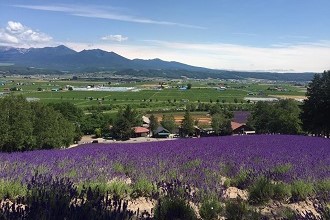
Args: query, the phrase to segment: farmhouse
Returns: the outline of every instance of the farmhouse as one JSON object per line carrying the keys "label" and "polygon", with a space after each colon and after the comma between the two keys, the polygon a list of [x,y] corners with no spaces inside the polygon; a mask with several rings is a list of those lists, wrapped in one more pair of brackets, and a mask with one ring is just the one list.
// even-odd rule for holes
{"label": "farmhouse", "polygon": [[147,137],[149,133],[149,129],[148,129],[144,127],[134,127],[134,132],[133,136],[136,137]]}
{"label": "farmhouse", "polygon": [[236,123],[238,122],[231,121],[232,133],[233,135],[237,134],[235,135],[240,134],[246,134],[247,131],[253,131],[250,127],[243,123],[242,124],[240,123]]}
{"label": "farmhouse", "polygon": [[157,128],[153,135],[153,137],[158,138],[168,138],[171,133],[166,129],[161,126]]}

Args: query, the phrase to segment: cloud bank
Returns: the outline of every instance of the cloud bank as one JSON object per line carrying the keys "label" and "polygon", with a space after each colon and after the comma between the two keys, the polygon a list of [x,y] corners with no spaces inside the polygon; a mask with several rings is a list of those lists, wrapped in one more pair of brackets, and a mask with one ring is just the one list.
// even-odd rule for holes
{"label": "cloud bank", "polygon": [[330,58],[330,41],[324,41],[312,43],[303,43],[292,45],[280,45],[265,47],[258,47],[230,44],[219,43],[211,44],[176,42],[170,42],[154,40],[143,41],[139,44],[111,44],[113,45],[98,43],[100,44],[89,45],[84,43],[70,42],[65,42],[66,45],[78,51],[85,49],[90,49],[99,48],[108,51],[113,51],[121,55],[131,59],[137,58],[148,59],[159,58],[168,61],[177,61],[191,65],[217,69],[237,70],[248,71],[263,71],[286,72],[322,72],[330,69],[329,56]]}
{"label": "cloud bank", "polygon": [[7,26],[4,28],[0,28],[0,45],[7,46],[31,47],[34,46],[46,45],[52,41],[52,37],[48,35],[37,30],[34,30],[26,26],[25,26],[19,22],[12,21],[8,21]]}

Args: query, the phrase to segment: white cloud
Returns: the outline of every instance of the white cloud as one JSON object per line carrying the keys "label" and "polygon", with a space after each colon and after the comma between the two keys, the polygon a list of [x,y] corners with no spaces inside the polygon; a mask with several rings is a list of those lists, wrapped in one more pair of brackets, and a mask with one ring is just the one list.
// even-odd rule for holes
{"label": "white cloud", "polygon": [[7,28],[6,26],[7,31],[8,31],[12,33],[18,32],[22,32],[24,29],[23,25],[21,23],[17,22],[9,21],[8,24]]}
{"label": "white cloud", "polygon": [[218,43],[216,44],[207,44],[176,42],[171,42],[150,40],[138,45],[118,44],[111,45],[107,44],[99,44],[89,45],[84,43],[68,42],[65,44],[78,51],[85,49],[90,49],[99,48],[108,51],[113,51],[121,55],[131,59],[137,58],[148,59],[159,58],[168,61],[177,61],[196,66],[218,69],[253,71],[304,72],[321,72],[330,69],[329,56],[330,58],[330,41],[317,42],[313,43],[303,43],[295,45],[285,45],[274,47],[257,47]]}
{"label": "white cloud", "polygon": [[128,37],[121,35],[108,35],[103,37],[102,36],[101,40],[110,41],[120,42],[127,41],[128,39]]}
{"label": "white cloud", "polygon": [[7,25],[8,26],[4,28],[0,28],[0,45],[12,46],[23,47],[39,46],[46,45],[52,41],[52,37],[46,34],[30,28],[20,23],[21,22],[8,21]]}
{"label": "white cloud", "polygon": [[30,9],[37,10],[50,11],[61,12],[69,14],[75,16],[87,17],[92,18],[98,18],[136,23],[149,24],[163,25],[170,26],[178,26],[188,28],[205,29],[205,27],[194,25],[179,23],[175,22],[163,21],[135,16],[127,13],[128,12],[123,12],[117,8],[111,7],[101,7],[90,5],[71,5],[64,4],[60,5],[12,5],[15,7],[25,8]]}

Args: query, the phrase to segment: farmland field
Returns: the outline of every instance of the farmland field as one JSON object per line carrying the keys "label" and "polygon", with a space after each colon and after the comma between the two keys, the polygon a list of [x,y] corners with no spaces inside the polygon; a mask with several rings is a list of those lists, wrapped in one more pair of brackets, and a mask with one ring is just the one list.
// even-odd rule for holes
{"label": "farmland field", "polygon": [[[206,102],[204,103],[216,102],[237,104],[246,103],[243,98],[250,94],[259,97],[274,96],[296,96],[303,97],[305,94],[305,88],[302,86],[295,86],[288,84],[258,84],[251,82],[236,82],[213,80],[203,82],[201,81],[167,82],[165,89],[159,89],[159,82],[155,81],[131,83],[120,83],[108,84],[108,82],[96,81],[72,81],[36,79],[12,78],[14,79],[1,78],[0,91],[5,91],[11,88],[17,88],[21,91],[14,91],[15,94],[20,94],[30,98],[37,98],[46,103],[55,102],[68,101],[82,107],[93,105],[123,105],[131,103],[139,104],[146,101],[152,103],[151,107],[158,104],[164,106],[168,105],[168,101],[177,103],[186,102]],[[137,91],[114,92],[104,91],[69,91],[67,86],[80,87],[86,87],[89,85],[115,87],[135,87]],[[190,82],[192,85],[192,89],[188,90],[179,89],[183,86]],[[221,85],[225,85],[227,89],[223,90],[216,89]],[[280,88],[280,91],[273,88]]]}

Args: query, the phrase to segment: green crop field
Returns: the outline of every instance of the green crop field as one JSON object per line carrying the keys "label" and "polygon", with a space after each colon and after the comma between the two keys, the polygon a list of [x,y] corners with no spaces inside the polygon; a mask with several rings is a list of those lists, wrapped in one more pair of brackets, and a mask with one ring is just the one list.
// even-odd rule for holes
{"label": "green crop field", "polygon": [[[134,104],[139,107],[144,108],[158,108],[169,106],[173,106],[173,103],[195,103],[199,102],[210,103],[235,103],[239,104],[246,103],[244,97],[269,97],[273,96],[282,97],[304,97],[306,90],[303,86],[295,86],[288,84],[260,84],[252,82],[248,83],[237,82],[209,81],[189,81],[192,85],[192,89],[180,89],[181,86],[185,86],[189,82],[167,82],[164,89],[159,89],[159,81],[154,81],[131,83],[119,83],[111,84],[105,81],[70,81],[51,79],[0,78],[0,92],[17,89],[19,91],[10,91],[15,94],[21,94],[26,97],[40,99],[41,102],[50,103],[54,102],[69,101],[81,107],[86,107],[96,105],[119,105]],[[90,85],[112,87],[135,87],[137,91],[76,91],[74,87],[86,87]],[[226,90],[219,90],[220,86],[225,86]],[[73,91],[68,90],[69,87],[73,87]]]}

